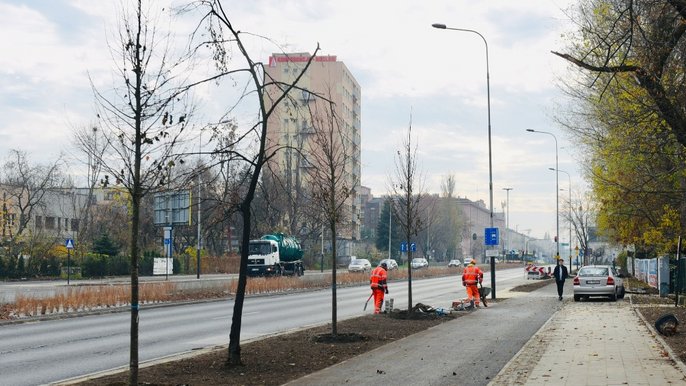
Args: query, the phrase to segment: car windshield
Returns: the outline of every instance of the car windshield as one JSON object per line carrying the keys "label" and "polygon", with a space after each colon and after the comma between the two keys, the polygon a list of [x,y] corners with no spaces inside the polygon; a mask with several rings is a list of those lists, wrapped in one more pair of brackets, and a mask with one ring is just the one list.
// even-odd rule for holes
{"label": "car windshield", "polygon": [[369,262],[368,261],[363,259],[356,259],[351,262],[352,265],[364,265]]}
{"label": "car windshield", "polygon": [[271,244],[267,242],[254,242],[249,244],[249,255],[266,255],[271,253]]}
{"label": "car windshield", "polygon": [[608,268],[604,267],[586,267],[579,270],[579,276],[608,276],[609,270],[608,272]]}

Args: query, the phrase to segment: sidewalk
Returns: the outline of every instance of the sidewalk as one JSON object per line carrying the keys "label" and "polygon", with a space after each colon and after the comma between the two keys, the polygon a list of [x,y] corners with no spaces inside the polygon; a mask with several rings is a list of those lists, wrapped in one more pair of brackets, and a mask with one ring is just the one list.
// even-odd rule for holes
{"label": "sidewalk", "polygon": [[632,308],[627,299],[614,303],[606,303],[602,301],[580,302],[568,301],[501,371],[491,384],[496,385],[650,385],[684,384],[686,380],[682,364],[674,361],[664,354],[664,349]]}
{"label": "sidewalk", "polygon": [[571,299],[572,286],[569,280],[563,302],[558,302],[554,284],[530,293],[503,293],[502,297],[512,297],[466,315],[291,382],[287,386],[316,385],[372,385],[385,384],[406,385],[639,385],[685,384],[686,374],[681,370],[683,366],[662,355],[663,349],[631,307],[628,299],[616,302],[601,301],[575,302]]}

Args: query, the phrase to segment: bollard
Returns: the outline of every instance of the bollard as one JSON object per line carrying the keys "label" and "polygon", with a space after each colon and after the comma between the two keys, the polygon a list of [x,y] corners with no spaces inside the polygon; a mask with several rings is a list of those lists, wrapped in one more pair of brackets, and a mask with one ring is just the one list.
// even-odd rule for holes
{"label": "bollard", "polygon": [[392,297],[391,299],[385,300],[385,306],[384,304],[385,309],[383,310],[388,313],[392,312],[393,308],[394,299]]}

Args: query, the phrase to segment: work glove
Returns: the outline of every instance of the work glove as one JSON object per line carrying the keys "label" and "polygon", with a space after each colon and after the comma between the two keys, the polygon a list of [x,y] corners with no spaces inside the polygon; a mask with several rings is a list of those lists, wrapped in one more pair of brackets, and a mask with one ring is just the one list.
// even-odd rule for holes
{"label": "work glove", "polygon": [[389,292],[388,288],[385,289],[385,294],[388,294]]}

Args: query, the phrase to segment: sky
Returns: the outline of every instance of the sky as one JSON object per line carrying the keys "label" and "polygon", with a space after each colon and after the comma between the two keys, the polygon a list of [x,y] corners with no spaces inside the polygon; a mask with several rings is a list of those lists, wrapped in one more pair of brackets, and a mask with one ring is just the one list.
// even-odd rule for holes
{"label": "sky", "polygon": [[[556,167],[570,174],[559,173],[559,208],[570,194],[575,197],[587,188],[581,172],[579,149],[554,119],[568,102],[558,86],[558,79],[572,76],[569,65],[549,51],[565,51],[565,35],[572,27],[566,12],[575,3],[571,0],[436,0],[428,1],[394,0],[365,1],[357,0],[223,0],[224,7],[237,29],[270,38],[249,40],[249,53],[265,63],[274,52],[313,52],[319,43],[321,55],[337,55],[362,87],[362,185],[370,187],[374,196],[386,195],[394,169],[394,157],[411,125],[425,192],[440,193],[441,181],[450,174],[456,177],[456,195],[489,203],[488,101],[490,105],[492,171],[494,212],[509,212],[509,227],[535,238],[556,234],[556,173],[548,169]],[[0,99],[0,161],[4,160],[11,149],[25,150],[32,162],[47,163],[64,153],[74,174],[79,174],[78,152],[74,145],[74,129],[88,126],[94,119],[94,101],[91,80],[97,87],[113,83],[113,64],[107,41],[117,29],[117,0],[0,0]],[[190,31],[197,22],[191,13],[173,24],[177,36]],[[194,95],[197,100],[211,109],[219,98],[209,88]],[[433,23],[478,31],[488,43],[488,67],[484,41],[475,33],[431,28]],[[560,219],[561,242],[568,240],[566,223]],[[153,5],[175,5],[180,1],[156,0]],[[530,133],[527,128],[550,133]],[[488,68],[489,88],[485,79]]]}

